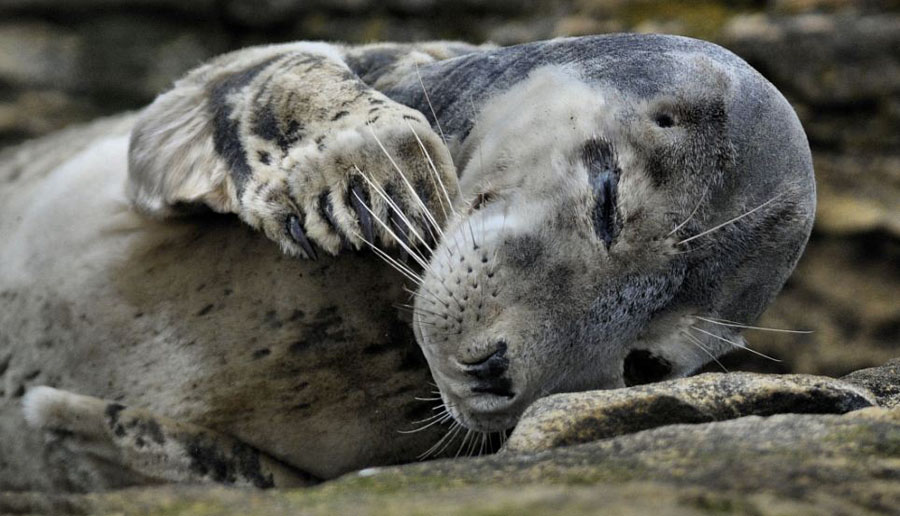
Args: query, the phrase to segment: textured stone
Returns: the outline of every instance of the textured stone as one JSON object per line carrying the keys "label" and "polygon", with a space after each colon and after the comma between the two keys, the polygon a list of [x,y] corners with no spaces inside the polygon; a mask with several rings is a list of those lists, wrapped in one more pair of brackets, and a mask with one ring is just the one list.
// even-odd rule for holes
{"label": "textured stone", "polygon": [[865,388],[875,396],[879,406],[890,408],[900,407],[900,357],[880,366],[856,371],[842,378],[845,381]]}
{"label": "textured stone", "polygon": [[716,374],[708,373],[688,378],[621,389],[552,395],[538,400],[524,413],[506,445],[505,451],[510,453],[533,452],[608,438],[666,425],[718,421],[750,415],[768,415],[785,412],[800,413],[842,413],[872,405],[875,399],[865,390],[834,379],[800,375],[762,375],[749,373]]}
{"label": "textured stone", "polygon": [[167,486],[71,497],[0,494],[0,511],[43,514],[186,514],[351,514],[374,515],[417,514],[622,514],[686,515],[690,514],[815,515],[889,514],[900,504],[900,411],[872,408],[841,415],[779,415],[766,418],[752,416],[723,422],[668,426],[602,441],[533,454],[507,454],[475,459],[457,459],[362,471],[312,489],[268,492],[180,486]]}

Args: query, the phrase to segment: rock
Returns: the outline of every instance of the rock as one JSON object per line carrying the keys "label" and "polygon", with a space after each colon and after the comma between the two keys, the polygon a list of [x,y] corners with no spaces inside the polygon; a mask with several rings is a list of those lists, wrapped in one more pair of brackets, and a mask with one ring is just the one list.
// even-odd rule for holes
{"label": "rock", "polygon": [[764,375],[748,373],[716,374],[708,373],[692,377],[621,389],[552,395],[538,400],[525,411],[504,449],[508,453],[535,452],[608,438],[672,424],[711,422],[751,415],[768,415],[787,412],[798,413],[841,413],[874,405],[874,397],[864,389],[830,378],[799,375]]}
{"label": "rock", "polygon": [[873,230],[852,234],[829,235],[815,229],[813,238],[784,290],[761,318],[758,326],[813,331],[808,334],[791,334],[763,331],[745,331],[750,347],[783,360],[780,364],[762,360],[743,351],[737,351],[721,361],[730,369],[817,374],[838,377],[859,369],[881,364],[900,355],[900,307],[896,300],[900,285],[900,272],[895,265],[900,262],[900,240],[883,231]]}
{"label": "rock", "polygon": [[813,14],[776,18],[762,14],[735,16],[727,25],[720,36],[722,43],[752,64],[777,85],[800,100],[819,105],[844,104],[895,95],[900,81],[900,57],[895,50],[900,47],[900,17],[888,14],[873,16],[846,16]]}
{"label": "rock", "polygon": [[194,32],[189,22],[162,22],[151,16],[108,15],[90,19],[75,30],[50,23],[4,24],[0,26],[0,70],[0,80],[22,88],[51,89],[67,92],[102,94],[128,99],[127,105],[150,100],[158,93],[168,88],[173,79],[210,57],[226,51],[223,34]]}
{"label": "rock", "polygon": [[659,516],[733,513],[758,515],[889,514],[900,504],[900,409],[869,408],[842,415],[778,415],[766,418],[756,416],[695,425],[673,425],[596,442],[532,454],[506,454],[474,459],[445,460],[359,472],[311,489],[283,491],[247,491],[235,489],[164,486],[69,497],[0,494],[0,513],[6,508],[37,514],[305,514],[441,514],[653,514]]}
{"label": "rock", "polygon": [[878,404],[883,407],[892,408],[900,407],[900,358],[896,358],[881,366],[856,371],[842,378],[843,381],[865,388],[875,396]]}
{"label": "rock", "polygon": [[218,0],[194,0],[190,1],[174,0],[67,0],[63,2],[56,0],[4,0],[0,5],[0,12],[32,13],[51,12],[55,13],[66,12],[79,12],[126,7],[133,11],[142,9],[153,10],[170,10],[195,14],[212,14]]}

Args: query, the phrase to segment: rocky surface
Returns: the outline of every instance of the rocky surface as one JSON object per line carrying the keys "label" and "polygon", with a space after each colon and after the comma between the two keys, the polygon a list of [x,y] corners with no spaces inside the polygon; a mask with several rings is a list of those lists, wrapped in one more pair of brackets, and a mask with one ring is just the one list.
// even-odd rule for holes
{"label": "rocky surface", "polygon": [[838,380],[804,375],[764,375],[748,373],[716,374],[709,373],[689,378],[608,391],[595,391],[547,396],[537,401],[527,409],[503,451],[512,453],[535,452],[608,438],[666,425],[703,423],[752,415],[770,415],[787,412],[796,413],[842,413],[875,405],[875,398],[866,390]]}
{"label": "rocky surface", "polygon": [[895,408],[900,407],[900,359],[894,359],[881,366],[856,371],[844,377],[843,381],[865,388],[874,395],[879,406],[887,408]]}
{"label": "rocky surface", "polygon": [[[69,514],[375,514],[568,514],[793,514],[891,514],[900,504],[900,409],[868,406],[872,397],[865,389],[827,378],[737,374],[702,376],[643,387],[555,396],[530,408],[503,452],[488,457],[449,459],[404,466],[363,470],[313,488],[276,491],[237,490],[220,487],[162,486],[83,495],[0,494],[0,513]],[[895,399],[900,378],[896,361],[876,370],[863,371],[846,380],[866,385],[883,400]],[[646,405],[651,396],[696,405],[703,418],[658,420],[647,429],[620,422],[653,419],[655,413],[667,414],[667,405]],[[540,428],[548,435],[579,438],[536,442],[521,439]],[[788,412],[767,417],[742,415],[757,410],[762,413]],[[799,414],[812,411],[837,413]]]}

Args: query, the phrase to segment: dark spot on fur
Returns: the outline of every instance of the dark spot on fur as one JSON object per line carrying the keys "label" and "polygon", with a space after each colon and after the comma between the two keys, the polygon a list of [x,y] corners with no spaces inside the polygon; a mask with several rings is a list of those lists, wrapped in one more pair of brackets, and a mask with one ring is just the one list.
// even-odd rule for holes
{"label": "dark spot on fur", "polygon": [[262,358],[269,355],[271,353],[270,349],[266,348],[262,348],[257,350],[252,353],[252,358],[255,360]]}
{"label": "dark spot on fur", "polygon": [[0,375],[4,375],[7,370],[11,361],[12,356],[10,354],[0,359]]}
{"label": "dark spot on fur", "polygon": [[270,154],[267,152],[263,151],[259,151],[258,153],[258,157],[259,161],[265,165],[269,165],[270,163]]}
{"label": "dark spot on fur", "polygon": [[277,58],[271,58],[244,70],[229,75],[212,85],[209,91],[209,101],[208,105],[213,117],[213,141],[215,150],[227,163],[239,195],[242,193],[246,182],[252,173],[246,154],[239,135],[239,122],[232,118],[233,107],[228,103],[228,96],[246,87],[268,66]]}
{"label": "dark spot on fur", "polygon": [[319,345],[326,342],[339,342],[345,340],[346,337],[342,328],[343,320],[338,314],[337,307],[332,306],[323,308],[316,313],[311,322],[306,323],[301,326],[304,338],[295,342],[290,346],[289,350],[294,353],[302,352],[306,348],[311,345]]}
{"label": "dark spot on fur", "polygon": [[165,437],[157,421],[150,418],[136,418],[127,425],[129,429],[136,429],[136,439],[140,439],[143,440],[148,437],[154,442],[160,445],[165,444]]}
{"label": "dark spot on fur", "polygon": [[205,306],[200,310],[196,313],[196,316],[204,316],[208,314],[213,309],[214,305],[212,304],[208,304]]}
{"label": "dark spot on fur", "polygon": [[270,310],[265,313],[264,322],[272,329],[280,329],[283,325],[282,321],[278,318],[276,310]]}
{"label": "dark spot on fur", "polygon": [[295,404],[293,408],[296,410],[302,410],[310,408],[312,406],[308,403],[303,403]]}
{"label": "dark spot on fur", "polygon": [[331,121],[336,121],[345,116],[349,114],[349,112],[345,110],[342,110],[338,112],[331,118]]}
{"label": "dark spot on fur", "polygon": [[294,322],[304,317],[305,313],[301,310],[294,310],[290,316],[288,320],[288,321],[293,322]]}
{"label": "dark spot on fur", "polygon": [[104,413],[107,418],[107,423],[117,437],[122,437],[126,434],[125,429],[119,422],[119,415],[126,407],[123,405],[116,403],[111,403],[106,406]]}
{"label": "dark spot on fur", "polygon": [[12,396],[15,398],[18,398],[23,396],[25,392],[25,386],[20,384],[13,392]]}
{"label": "dark spot on fur", "polygon": [[25,381],[30,381],[34,379],[39,375],[41,371],[39,370],[35,370],[25,375],[24,378]]}
{"label": "dark spot on fur", "polygon": [[210,439],[198,437],[188,444],[187,453],[191,460],[190,468],[192,472],[203,476],[207,476],[218,483],[232,484],[240,478],[247,481],[258,488],[268,488],[274,485],[272,475],[264,475],[261,468],[258,451],[241,443],[234,443],[231,448],[230,454],[226,454],[217,444]]}

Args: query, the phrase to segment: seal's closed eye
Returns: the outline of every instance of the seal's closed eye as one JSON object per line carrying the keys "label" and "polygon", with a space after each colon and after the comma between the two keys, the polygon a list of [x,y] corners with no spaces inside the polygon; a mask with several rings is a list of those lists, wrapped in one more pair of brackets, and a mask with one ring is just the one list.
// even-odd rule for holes
{"label": "seal's closed eye", "polygon": [[671,127],[676,124],[672,116],[666,113],[659,113],[654,116],[654,121],[658,127],[662,128],[666,128]]}

